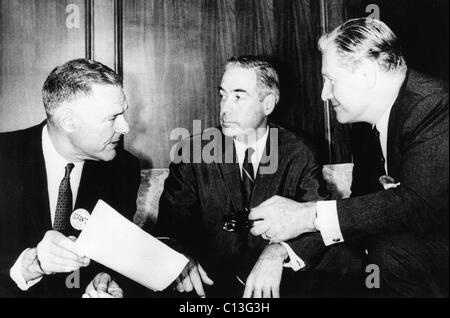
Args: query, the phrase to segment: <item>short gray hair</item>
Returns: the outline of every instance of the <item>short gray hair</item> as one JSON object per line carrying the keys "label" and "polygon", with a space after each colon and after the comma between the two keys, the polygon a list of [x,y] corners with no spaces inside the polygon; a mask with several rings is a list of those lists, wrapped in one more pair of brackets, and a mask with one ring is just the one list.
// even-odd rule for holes
{"label": "short gray hair", "polygon": [[261,101],[262,99],[270,93],[275,96],[275,102],[278,103],[280,97],[279,78],[276,70],[274,66],[269,62],[268,58],[259,56],[242,56],[238,57],[231,57],[227,62],[225,66],[225,70],[227,70],[234,67],[238,67],[246,69],[254,69],[257,77],[257,82],[258,94]]}
{"label": "short gray hair", "polygon": [[407,68],[401,46],[396,36],[388,26],[380,20],[369,18],[360,18],[349,20],[332,31],[324,35],[318,41],[319,49],[323,54],[332,43],[339,57],[342,65],[349,67],[353,70],[359,66],[360,62],[364,59],[369,59],[376,62],[381,68],[385,72],[393,71],[398,72],[406,72]]}
{"label": "short gray hair", "polygon": [[112,70],[108,67],[98,62],[81,58],[69,61],[60,66],[54,68],[47,78],[43,86],[42,91],[43,103],[47,114],[47,118],[51,121],[55,110],[63,103],[70,101],[79,96],[84,95],[90,95],[92,92],[92,85],[96,84],[107,85],[114,85],[122,88],[122,79]]}

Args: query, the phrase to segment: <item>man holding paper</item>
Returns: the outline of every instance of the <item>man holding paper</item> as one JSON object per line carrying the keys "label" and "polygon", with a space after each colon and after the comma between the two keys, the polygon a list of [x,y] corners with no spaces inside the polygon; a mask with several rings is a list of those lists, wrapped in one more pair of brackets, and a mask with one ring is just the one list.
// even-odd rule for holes
{"label": "man holding paper", "polygon": [[87,294],[93,296],[122,296],[122,291],[110,275],[100,272],[100,264],[90,264],[90,260],[76,252],[74,241],[79,232],[70,225],[71,214],[74,209],[83,208],[90,212],[100,198],[131,219],[136,209],[136,198],[140,180],[140,167],[137,158],[119,147],[120,138],[130,130],[124,114],[128,107],[119,76],[106,66],[94,61],[80,59],[70,61],[54,69],[45,81],[42,91],[47,120],[36,126],[23,130],[0,134],[0,280],[2,296],[23,297],[81,297],[90,281]]}

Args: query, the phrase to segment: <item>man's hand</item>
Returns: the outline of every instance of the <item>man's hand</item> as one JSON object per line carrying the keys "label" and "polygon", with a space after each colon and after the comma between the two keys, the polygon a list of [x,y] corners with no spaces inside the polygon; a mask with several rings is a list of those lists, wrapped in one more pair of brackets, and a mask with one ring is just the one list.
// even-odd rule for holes
{"label": "man's hand", "polygon": [[316,217],[316,202],[301,203],[279,196],[274,196],[252,209],[249,215],[249,219],[255,221],[250,233],[256,236],[261,235],[273,242],[287,241],[307,232],[315,232],[314,221]]}
{"label": "man's hand", "polygon": [[180,292],[190,292],[194,289],[199,297],[203,298],[207,296],[203,288],[203,283],[209,285],[213,285],[213,281],[209,278],[207,274],[199,263],[191,258],[187,257],[189,258],[189,263],[185,267],[180,275],[176,281],[176,289]]}
{"label": "man's hand", "polygon": [[279,298],[279,291],[283,269],[283,264],[288,255],[286,250],[281,244],[269,244],[263,251],[258,259],[246,281],[246,285],[243,297],[246,298]]}
{"label": "man's hand", "polygon": [[88,266],[90,262],[89,258],[78,255],[75,249],[74,238],[69,238],[57,231],[52,230],[46,232],[43,239],[41,241],[37,246],[37,257],[43,272],[48,275],[53,273],[72,272],[82,267]]}
{"label": "man's hand", "polygon": [[98,273],[95,277],[89,284],[86,289],[84,294],[81,296],[84,298],[123,298],[123,291],[116,282],[112,279],[110,275],[106,273]]}
{"label": "man's hand", "polygon": [[37,248],[30,248],[25,251],[22,258],[21,267],[22,276],[26,282],[36,279],[44,275],[44,272],[41,267],[39,263],[39,261],[37,257]]}

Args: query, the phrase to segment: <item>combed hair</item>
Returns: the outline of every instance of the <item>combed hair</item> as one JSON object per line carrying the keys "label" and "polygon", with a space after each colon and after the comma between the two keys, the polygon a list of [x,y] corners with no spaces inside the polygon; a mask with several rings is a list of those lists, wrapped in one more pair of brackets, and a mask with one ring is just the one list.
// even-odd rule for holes
{"label": "combed hair", "polygon": [[92,92],[92,85],[96,84],[122,86],[122,80],[115,72],[108,67],[96,61],[84,59],[75,59],[53,69],[47,78],[42,89],[43,102],[48,118],[51,122],[54,111],[64,102],[69,102],[75,98],[84,95],[90,95]]}
{"label": "combed hair", "polygon": [[345,66],[349,67],[353,70],[357,68],[363,59],[369,59],[376,62],[380,66],[382,70],[386,72],[390,71],[405,72],[407,68],[401,46],[396,36],[386,24],[379,20],[371,18],[359,18],[350,20],[339,26],[331,32],[324,35],[319,39],[319,49],[323,54],[330,44],[333,44],[340,59],[340,63]]}
{"label": "combed hair", "polygon": [[256,56],[243,56],[237,57],[235,56],[230,58],[227,62],[225,66],[225,70],[227,70],[234,67],[238,67],[246,69],[252,69],[256,71],[257,81],[258,95],[261,101],[270,93],[275,96],[276,103],[278,103],[280,96],[279,82],[279,78],[277,72],[274,67],[269,61],[266,57]]}

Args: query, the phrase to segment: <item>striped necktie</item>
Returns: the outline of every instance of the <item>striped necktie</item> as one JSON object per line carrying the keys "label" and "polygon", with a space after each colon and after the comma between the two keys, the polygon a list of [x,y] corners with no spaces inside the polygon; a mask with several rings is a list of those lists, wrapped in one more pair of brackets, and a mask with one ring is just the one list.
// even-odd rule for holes
{"label": "striped necktie", "polygon": [[251,196],[253,189],[255,180],[254,176],[254,172],[253,165],[251,161],[251,158],[255,151],[254,149],[250,147],[246,150],[245,154],[245,158],[242,167],[241,192],[242,190],[243,203],[247,213],[249,209]]}

